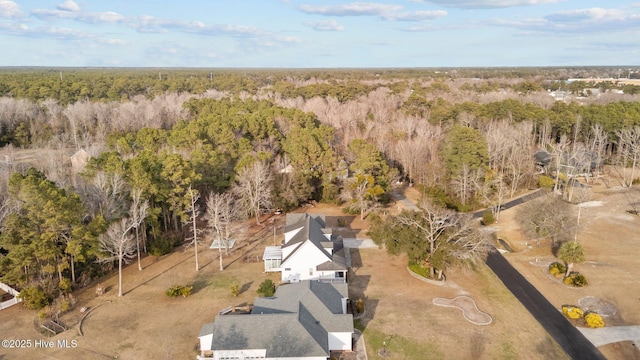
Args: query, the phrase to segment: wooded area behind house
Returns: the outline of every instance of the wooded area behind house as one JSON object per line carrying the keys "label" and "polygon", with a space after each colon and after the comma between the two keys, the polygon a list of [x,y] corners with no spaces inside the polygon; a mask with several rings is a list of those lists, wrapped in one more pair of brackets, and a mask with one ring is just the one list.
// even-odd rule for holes
{"label": "wooded area behind house", "polygon": [[[233,219],[254,218],[277,209],[290,210],[312,200],[344,204],[345,210],[363,217],[390,202],[392,188],[400,183],[419,187],[433,203],[462,213],[489,206],[499,215],[500,205],[521,191],[541,186],[561,192],[569,200],[573,195],[570,184],[577,175],[596,176],[605,162],[632,168],[623,177],[625,187],[636,181],[635,169],[640,151],[640,86],[617,84],[614,79],[600,82],[566,81],[571,78],[608,78],[618,69],[594,68],[291,70],[117,69],[4,69],[0,69],[0,143],[5,156],[0,172],[0,281],[22,289],[25,305],[37,309],[99,277],[141,252],[159,256],[186,242],[197,247],[206,223],[209,241],[229,239]],[[73,167],[69,158],[82,149],[91,155],[85,166]],[[535,153],[542,149],[549,155],[549,162],[536,162]],[[214,202],[218,208],[238,210],[234,212],[209,209]]]}

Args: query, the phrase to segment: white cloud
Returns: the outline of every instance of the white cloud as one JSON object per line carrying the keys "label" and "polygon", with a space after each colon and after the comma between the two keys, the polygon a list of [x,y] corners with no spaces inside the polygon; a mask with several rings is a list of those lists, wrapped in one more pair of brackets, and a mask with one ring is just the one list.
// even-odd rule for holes
{"label": "white cloud", "polygon": [[76,12],[80,10],[79,6],[72,0],[66,0],[66,1],[60,4],[58,4],[56,8],[63,11]]}
{"label": "white cloud", "polygon": [[75,19],[78,17],[78,13],[61,10],[38,9],[32,10],[32,15],[41,20],[45,20],[57,18],[68,19]]}
{"label": "white cloud", "polygon": [[625,12],[615,9],[591,8],[589,9],[581,9],[566,11],[562,11],[545,16],[545,19],[555,22],[573,22],[577,21],[600,20],[612,19],[613,20],[622,20],[626,17]]}
{"label": "white cloud", "polygon": [[353,3],[338,5],[317,6],[311,5],[301,5],[297,8],[304,13],[327,16],[381,16],[394,11],[398,11],[404,8],[400,5],[394,5],[374,3],[357,2]]}
{"label": "white cloud", "polygon": [[444,7],[455,8],[468,8],[472,9],[493,8],[500,8],[535,5],[550,4],[558,3],[565,0],[410,0],[411,2],[422,3],[431,3],[440,5]]}
{"label": "white cloud", "polygon": [[307,26],[308,26],[317,31],[343,31],[344,27],[336,21],[335,20],[331,20],[329,21],[323,21],[309,22],[303,23]]}
{"label": "white cloud", "polygon": [[400,21],[420,21],[431,20],[443,17],[448,15],[447,11],[438,10],[436,11],[417,11],[413,12],[390,14],[382,17],[387,20]]}
{"label": "white cloud", "polygon": [[14,1],[6,0],[0,0],[0,17],[11,18],[13,18],[22,16],[22,13],[18,5]]}
{"label": "white cloud", "polygon": [[515,28],[533,33],[548,33],[552,32],[556,35],[579,33],[597,33],[621,31],[636,31],[640,26],[640,14],[636,12],[623,11],[615,9],[591,8],[589,9],[579,9],[568,11],[563,11],[550,14],[543,18],[539,18],[520,20],[507,20],[503,19],[490,21],[485,24],[488,25],[501,26]]}

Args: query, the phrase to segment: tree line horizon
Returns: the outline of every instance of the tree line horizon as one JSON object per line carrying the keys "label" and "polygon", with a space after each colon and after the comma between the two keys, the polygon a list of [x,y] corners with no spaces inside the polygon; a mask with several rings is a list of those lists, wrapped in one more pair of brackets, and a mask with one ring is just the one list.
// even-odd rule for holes
{"label": "tree line horizon", "polygon": [[[208,213],[210,237],[229,231],[228,223],[278,209],[291,210],[311,200],[341,204],[346,212],[365,216],[391,201],[392,186],[405,182],[419,187],[435,205],[461,212],[498,205],[526,188],[551,185],[561,190],[574,174],[561,167],[570,162],[572,168],[592,170],[592,162],[635,167],[640,148],[640,87],[610,83],[567,83],[556,78],[603,75],[615,68],[512,68],[508,69],[458,69],[443,71],[430,69],[304,70],[266,70],[208,71],[194,68],[177,71],[123,69],[119,70],[0,69],[0,141],[6,161],[3,169],[0,244],[0,280],[27,290],[44,305],[111,270],[115,264],[107,238],[133,239],[132,228],[144,251],[161,254],[190,238],[190,245],[198,245],[197,207],[208,212],[212,197],[228,194],[224,199],[240,212]],[[539,148],[548,151],[559,163],[552,163],[544,180],[532,156]],[[66,158],[81,148],[93,155],[82,172],[76,174]],[[142,219],[132,206],[134,192],[146,206]],[[560,89],[571,95],[572,101],[556,101],[549,93]],[[21,151],[36,151],[39,155],[27,164],[19,161]],[[136,251],[129,247],[118,252],[120,262],[134,257]],[[584,90],[598,88],[600,97]],[[635,181],[633,170],[625,185]],[[139,219],[125,224],[136,213]]]}

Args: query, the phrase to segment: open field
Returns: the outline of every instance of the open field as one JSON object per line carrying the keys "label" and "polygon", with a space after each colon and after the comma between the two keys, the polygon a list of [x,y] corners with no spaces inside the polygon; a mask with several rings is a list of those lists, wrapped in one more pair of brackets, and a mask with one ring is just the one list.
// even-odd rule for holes
{"label": "open field", "polygon": [[[60,318],[70,329],[50,339],[34,330],[35,313],[16,306],[0,312],[0,333],[3,338],[41,340],[75,340],[78,347],[65,349],[56,344],[54,348],[0,349],[0,359],[31,359],[35,357],[51,359],[193,359],[197,353],[197,335],[202,325],[213,320],[218,311],[228,306],[252,303],[260,282],[267,278],[278,280],[277,274],[264,274],[262,262],[255,262],[265,245],[273,244],[273,227],[267,220],[262,227],[248,222],[239,246],[246,245],[225,258],[225,271],[218,270],[217,252],[207,249],[200,253],[201,270],[196,273],[192,249],[184,253],[181,248],[162,258],[146,257],[142,272],[133,264],[127,267],[124,276],[124,297],[117,298],[117,273],[103,280],[101,284],[107,288],[107,294],[95,296],[95,285],[75,294],[76,308]],[[483,263],[476,272],[452,271],[447,274],[447,285],[439,286],[417,280],[406,273],[406,258],[389,256],[383,249],[352,250],[354,268],[350,274],[350,294],[354,301],[361,297],[365,300],[365,314],[355,325],[364,331],[369,358],[376,359],[378,352],[386,346],[389,359],[566,359],[561,349]],[[640,219],[626,213],[629,199],[640,200],[637,188],[630,192],[602,187],[596,188],[594,200],[602,201],[604,206],[582,209],[582,220],[589,225],[578,235],[587,252],[587,262],[575,267],[589,278],[590,286],[583,289],[571,289],[546,275],[544,264],[553,259],[547,243],[533,244],[530,249],[514,222],[518,207],[504,211],[494,230],[518,252],[505,255],[554,305],[575,304],[585,296],[599,297],[616,305],[617,313],[606,321],[608,325],[640,325],[640,285],[635,278],[640,269],[635,257],[639,252]],[[465,320],[460,309],[435,306],[431,301],[437,297],[451,299],[459,295],[467,295],[474,299],[479,309],[493,317],[490,325],[475,325]],[[608,359],[639,359],[637,349],[627,342],[601,347]],[[338,217],[344,216],[339,209],[324,204],[298,210],[329,215],[328,224],[336,227]],[[166,289],[175,284],[194,284],[194,293],[186,298],[168,298],[163,294]],[[363,236],[368,222],[349,215],[344,236]],[[243,291],[236,299],[228,290],[232,284],[240,285]],[[415,199],[418,195],[410,188],[406,198]],[[395,205],[387,210],[396,213],[402,205]],[[89,312],[80,313],[81,307],[88,307]],[[280,215],[277,225],[284,220]]]}
{"label": "open field", "polygon": [[[523,236],[514,220],[518,212],[518,207],[502,212],[499,223],[495,227],[498,236],[508,242],[516,252],[504,255],[547,299],[559,309],[563,304],[578,305],[580,299],[591,296],[602,300],[615,306],[615,315],[603,318],[607,326],[640,325],[640,284],[637,277],[640,272],[640,264],[637,257],[640,252],[640,217],[626,213],[633,208],[630,204],[640,205],[640,188],[636,187],[629,189],[612,186],[608,188],[601,184],[593,187],[592,200],[598,205],[600,201],[602,206],[585,207],[581,208],[581,224],[585,224],[578,234],[578,239],[585,247],[586,259],[584,263],[575,265],[575,270],[585,275],[589,282],[589,286],[582,288],[570,288],[548,274],[547,267],[550,262],[557,261],[552,255],[549,242],[530,242]],[[640,359],[640,352],[630,341],[599,347],[607,359]]]}

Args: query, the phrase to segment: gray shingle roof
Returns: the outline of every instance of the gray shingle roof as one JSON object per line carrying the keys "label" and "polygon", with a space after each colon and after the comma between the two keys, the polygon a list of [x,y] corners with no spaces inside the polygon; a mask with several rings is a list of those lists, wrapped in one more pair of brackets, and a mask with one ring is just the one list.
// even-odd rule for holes
{"label": "gray shingle roof", "polygon": [[[266,298],[256,298],[251,315],[217,315],[214,323],[204,325],[200,336],[213,332],[212,350],[266,349],[268,357],[329,356],[328,341],[328,332],[353,332],[353,315],[342,313],[342,299],[347,292],[347,284],[331,284],[314,281],[303,281],[298,283],[278,286],[274,297]],[[206,333],[205,327],[212,330]]]}
{"label": "gray shingle roof", "polygon": [[[314,217],[306,213],[304,214],[288,214],[287,221],[291,223],[285,227],[285,233],[302,227],[287,243],[282,246],[283,248],[291,246],[295,247],[293,251],[285,258],[281,260],[283,264],[296,253],[299,247],[307,241],[311,242],[315,246],[330,260],[318,266],[316,270],[347,270],[344,256],[344,252],[340,252],[343,248],[342,236],[331,236],[331,240],[327,239],[324,234],[330,234],[330,229],[325,228],[326,224],[321,216]],[[333,254],[327,250],[333,248]]]}

